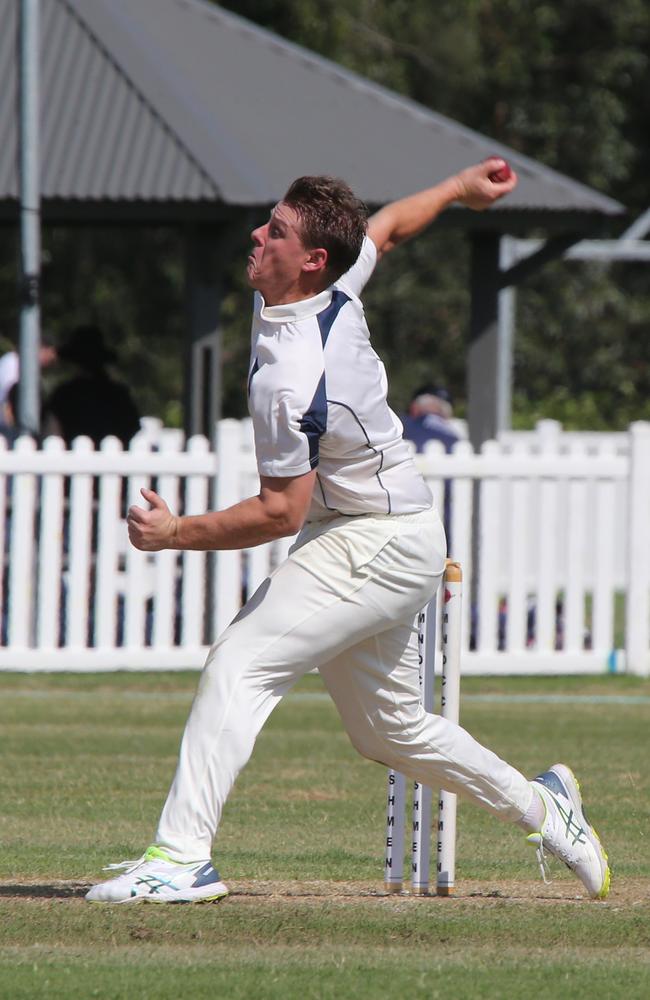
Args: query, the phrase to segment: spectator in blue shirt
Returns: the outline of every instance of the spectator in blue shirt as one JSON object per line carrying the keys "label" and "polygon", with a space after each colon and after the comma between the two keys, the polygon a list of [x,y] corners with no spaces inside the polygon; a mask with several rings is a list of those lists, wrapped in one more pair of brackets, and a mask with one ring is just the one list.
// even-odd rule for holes
{"label": "spectator in blue shirt", "polygon": [[[451,423],[452,411],[451,396],[445,388],[431,384],[425,384],[415,391],[409,405],[408,413],[402,417],[403,431],[404,438],[412,442],[417,452],[422,452],[429,441],[436,440],[441,441],[447,453],[451,452],[454,445],[459,437]],[[451,493],[449,481],[445,481],[443,522],[446,530],[449,551],[451,551]]]}
{"label": "spectator in blue shirt", "polygon": [[414,444],[417,452],[422,452],[427,442],[431,440],[438,440],[442,442],[446,451],[450,452],[458,439],[458,435],[450,423],[453,412],[450,394],[445,388],[430,384],[425,384],[414,393],[409,406],[408,413],[402,418],[403,428],[403,436]]}

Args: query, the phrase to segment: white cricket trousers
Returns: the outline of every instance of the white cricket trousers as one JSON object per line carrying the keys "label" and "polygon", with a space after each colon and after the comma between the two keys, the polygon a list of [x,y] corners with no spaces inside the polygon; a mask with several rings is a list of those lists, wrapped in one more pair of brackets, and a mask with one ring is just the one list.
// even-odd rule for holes
{"label": "white cricket trousers", "polygon": [[208,859],[226,799],[238,774],[251,755],[257,735],[273,709],[301,676],[316,666],[320,672],[355,748],[364,756],[394,768],[421,783],[458,792],[506,820],[518,821],[530,805],[531,787],[523,775],[480,744],[459,726],[423,710],[419,700],[417,614],[433,596],[444,573],[446,545],[443,526],[435,509],[409,515],[338,518],[304,528],[287,560],[263,583],[211,649],[185,729],[176,773],[154,840],[178,862]]}

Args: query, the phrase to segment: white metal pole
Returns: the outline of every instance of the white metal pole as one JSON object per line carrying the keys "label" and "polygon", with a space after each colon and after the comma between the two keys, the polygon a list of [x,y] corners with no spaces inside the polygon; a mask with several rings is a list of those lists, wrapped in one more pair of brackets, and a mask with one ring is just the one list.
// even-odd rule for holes
{"label": "white metal pole", "polygon": [[[457,724],[459,720],[461,627],[462,571],[459,563],[448,561],[444,584],[442,625],[441,716]],[[446,896],[452,893],[455,882],[456,828],[456,794],[441,789],[439,800],[437,858],[437,894]]]}
{"label": "white metal pole", "polygon": [[[501,289],[498,297],[497,320],[498,327],[497,350],[497,409],[496,420],[497,432],[510,430],[512,423],[512,382],[514,339],[516,304],[516,286],[510,285]],[[500,270],[505,274],[514,262],[514,251],[511,237],[503,236],[500,242]]]}
{"label": "white metal pole", "polygon": [[39,0],[21,0],[20,13],[20,160],[19,164],[20,180],[21,257],[20,291],[21,295],[19,352],[20,360],[20,387],[18,417],[22,429],[37,434],[40,427],[39,355],[40,343],[40,231],[39,120],[40,110],[39,85]]}

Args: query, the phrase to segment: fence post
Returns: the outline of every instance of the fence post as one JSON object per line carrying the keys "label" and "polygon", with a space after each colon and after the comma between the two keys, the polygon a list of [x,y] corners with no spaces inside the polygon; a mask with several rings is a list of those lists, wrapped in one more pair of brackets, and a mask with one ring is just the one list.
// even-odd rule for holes
{"label": "fence post", "polygon": [[[231,419],[218,421],[216,433],[217,469],[215,489],[215,504],[217,510],[221,510],[238,502],[241,498],[241,429],[238,421]],[[241,601],[241,554],[239,550],[224,550],[217,553],[214,587],[214,611],[213,618],[215,630],[214,639],[226,628],[239,609]]]}
{"label": "fence post", "polygon": [[550,419],[538,420],[535,426],[535,430],[538,436],[540,451],[548,451],[559,452],[560,448],[561,436],[563,432],[563,425],[558,421]]}
{"label": "fence post", "polygon": [[626,668],[628,672],[644,676],[650,675],[650,526],[648,513],[650,509],[650,423],[638,421],[630,424],[628,515],[626,630]]}
{"label": "fence post", "polygon": [[[182,555],[181,641],[181,646],[199,646],[204,642],[206,630],[206,607],[207,573],[209,553],[198,551],[186,550]],[[209,501],[208,497],[210,480],[205,475],[192,475],[187,476],[184,513],[188,515],[203,514],[209,509]],[[196,456],[209,454],[210,449],[209,439],[201,435],[195,435],[188,440],[187,447],[188,452]],[[212,622],[208,622],[208,634],[212,635]]]}
{"label": "fence post", "polygon": [[[8,639],[10,645],[26,647],[33,645],[33,615],[35,560],[36,551],[34,533],[37,504],[37,487],[36,476],[31,473],[14,474],[11,501],[11,530],[9,548]],[[34,440],[28,436],[23,436],[15,443],[15,450],[22,454],[35,452],[36,447]]]}
{"label": "fence post", "polygon": [[[36,615],[36,647],[57,648],[60,625],[63,556],[64,508],[64,482],[61,473],[50,473],[42,476],[37,562],[38,566],[36,586],[37,590]],[[61,455],[65,448],[64,440],[55,436],[48,436],[42,446],[44,453]]]}
{"label": "fence post", "polygon": [[[101,648],[115,647],[118,619],[118,581],[122,583],[123,577],[120,568],[120,555],[127,551],[128,543],[121,498],[122,482],[118,474],[104,473],[97,478],[99,482],[98,523],[96,557],[96,573],[94,635],[95,645]],[[116,436],[107,436],[100,444],[101,455],[119,456],[123,451],[122,443]],[[121,614],[123,619],[125,609],[122,605]]]}

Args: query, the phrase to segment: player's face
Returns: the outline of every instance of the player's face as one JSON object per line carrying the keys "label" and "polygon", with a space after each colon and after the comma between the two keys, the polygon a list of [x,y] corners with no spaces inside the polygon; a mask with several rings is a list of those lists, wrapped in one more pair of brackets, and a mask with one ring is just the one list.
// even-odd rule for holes
{"label": "player's face", "polygon": [[250,285],[262,293],[267,304],[272,305],[290,301],[301,296],[297,291],[299,281],[305,264],[310,258],[310,253],[303,244],[300,233],[300,220],[296,211],[291,207],[281,202],[273,209],[269,221],[251,232],[251,236],[254,246],[247,262],[247,276]]}

